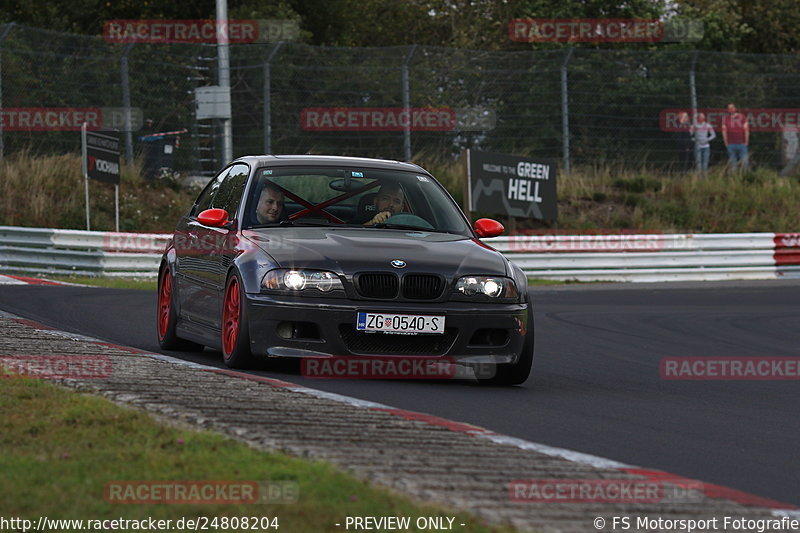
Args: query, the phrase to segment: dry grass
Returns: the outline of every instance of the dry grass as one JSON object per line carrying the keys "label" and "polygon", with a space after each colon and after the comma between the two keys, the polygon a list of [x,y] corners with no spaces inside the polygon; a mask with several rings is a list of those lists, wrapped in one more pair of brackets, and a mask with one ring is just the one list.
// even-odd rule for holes
{"label": "dry grass", "polygon": [[[743,175],[727,175],[720,169],[712,170],[709,176],[668,174],[653,171],[617,172],[609,168],[578,168],[568,176],[559,175],[559,228],[565,230],[616,229],[687,232],[795,232],[800,230],[800,182],[796,177],[782,177],[771,171],[759,170]],[[0,160],[0,225],[81,229],[85,227],[83,181],[81,177],[80,158],[76,155],[32,157],[25,152]],[[123,231],[169,232],[195,198],[196,191],[179,190],[169,183],[143,181],[138,167],[126,167],[123,171],[120,193],[120,224]],[[460,161],[445,160],[420,153],[417,160],[444,184],[459,204],[462,200],[464,168]],[[93,181],[90,185],[92,229],[114,230],[113,186]],[[517,219],[517,229],[542,227],[541,222]]]}
{"label": "dry grass", "polygon": [[[608,168],[577,168],[569,176],[558,176],[559,215],[558,228],[563,230],[626,229],[673,232],[796,232],[800,230],[800,181],[795,177],[782,177],[772,171],[761,169],[745,174],[726,174],[723,169],[713,169],[706,177],[696,174],[671,174],[654,171],[618,172]],[[419,163],[430,170],[451,192],[460,203],[463,184],[463,166],[457,162],[426,161],[420,158]],[[517,220],[517,229],[543,227],[539,222]]]}
{"label": "dry grass", "polygon": [[[84,184],[81,173],[80,156],[73,154],[31,157],[27,152],[23,152],[0,160],[0,225],[85,229]],[[120,229],[124,231],[170,231],[193,200],[197,193],[177,190],[164,183],[148,182],[141,178],[139,167],[123,167],[120,189]],[[114,185],[89,180],[91,225],[92,230],[114,230]]]}

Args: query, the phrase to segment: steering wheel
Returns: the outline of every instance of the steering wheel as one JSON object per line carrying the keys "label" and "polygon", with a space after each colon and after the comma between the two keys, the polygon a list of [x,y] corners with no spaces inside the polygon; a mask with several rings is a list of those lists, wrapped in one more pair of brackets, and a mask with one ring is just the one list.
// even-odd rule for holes
{"label": "steering wheel", "polygon": [[399,213],[391,216],[384,222],[387,224],[394,224],[412,226],[428,229],[434,229],[434,227],[427,221],[423,218],[409,213]]}

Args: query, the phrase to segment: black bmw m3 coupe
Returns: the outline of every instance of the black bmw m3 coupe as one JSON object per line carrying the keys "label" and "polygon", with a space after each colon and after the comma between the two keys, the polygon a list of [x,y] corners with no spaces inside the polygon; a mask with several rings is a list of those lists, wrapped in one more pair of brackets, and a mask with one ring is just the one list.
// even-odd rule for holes
{"label": "black bmw m3 coupe", "polygon": [[491,219],[479,219],[472,227],[455,201],[434,177],[417,165],[395,161],[346,157],[301,155],[297,156],[248,156],[233,161],[208,184],[178,224],[164,253],[159,274],[157,335],[163,349],[200,349],[204,346],[221,349],[225,364],[238,369],[261,357],[334,358],[339,357],[442,358],[473,370],[482,383],[505,385],[520,384],[528,378],[532,366],[534,337],[533,315],[524,272],[479,239],[501,235],[503,225]]}

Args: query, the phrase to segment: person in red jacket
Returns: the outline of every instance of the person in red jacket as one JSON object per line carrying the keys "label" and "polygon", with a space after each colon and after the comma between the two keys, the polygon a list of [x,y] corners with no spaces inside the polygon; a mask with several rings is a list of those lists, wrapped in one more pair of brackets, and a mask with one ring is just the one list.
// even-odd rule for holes
{"label": "person in red jacket", "polygon": [[740,166],[743,171],[747,171],[749,167],[749,156],[748,152],[749,138],[749,125],[744,114],[739,113],[734,103],[730,103],[727,107],[728,115],[724,118],[722,126],[722,132],[723,138],[728,154],[730,168],[735,169]]}

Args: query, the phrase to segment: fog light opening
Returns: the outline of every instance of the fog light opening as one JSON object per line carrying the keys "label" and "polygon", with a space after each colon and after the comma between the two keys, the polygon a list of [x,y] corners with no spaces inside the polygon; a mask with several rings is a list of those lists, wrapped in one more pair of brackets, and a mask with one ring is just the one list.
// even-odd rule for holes
{"label": "fog light opening", "polygon": [[475,346],[503,346],[508,343],[509,337],[507,330],[498,328],[483,328],[475,331],[468,344]]}
{"label": "fog light opening", "polygon": [[321,340],[318,326],[314,323],[308,322],[304,322],[282,321],[277,325],[276,330],[277,335],[283,339]]}
{"label": "fog light opening", "polygon": [[292,322],[280,322],[276,328],[277,335],[281,338],[288,339],[292,338],[293,333],[294,329]]}

